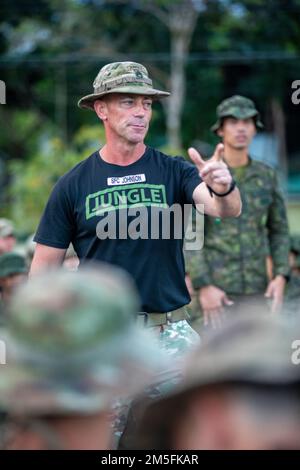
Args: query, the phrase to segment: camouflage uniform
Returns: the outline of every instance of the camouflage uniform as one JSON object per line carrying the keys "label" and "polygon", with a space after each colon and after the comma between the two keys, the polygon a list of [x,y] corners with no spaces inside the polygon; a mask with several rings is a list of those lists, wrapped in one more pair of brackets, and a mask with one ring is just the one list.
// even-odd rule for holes
{"label": "camouflage uniform", "polygon": [[113,401],[118,397],[125,397],[140,391],[164,370],[168,368],[169,362],[156,346],[151,337],[136,326],[135,317],[138,306],[138,299],[135,289],[127,275],[120,270],[100,263],[97,270],[83,268],[79,273],[67,272],[61,269],[38,275],[20,288],[12,302],[7,330],[2,330],[2,338],[7,346],[7,364],[1,366],[0,385],[0,411],[26,418],[33,417],[73,415],[82,415],[110,409]]}
{"label": "camouflage uniform", "polygon": [[154,335],[158,349],[167,354],[172,361],[172,369],[169,374],[165,374],[161,379],[144,390],[137,399],[132,402],[128,401],[122,401],[117,404],[118,415],[114,425],[114,432],[119,450],[126,450],[131,449],[135,438],[136,427],[146,407],[153,401],[163,396],[175,387],[180,380],[182,363],[187,353],[194,349],[200,342],[200,337],[193,328],[192,329],[186,320],[172,322],[167,320],[165,324],[153,327],[145,325]]}
{"label": "camouflage uniform", "polygon": [[[186,261],[187,271],[190,275],[195,289],[210,285],[214,285],[224,290],[235,302],[235,306],[230,307],[230,311],[234,311],[246,301],[254,306],[251,310],[255,310],[258,304],[262,302],[262,295],[267,287],[268,281],[266,266],[266,256],[271,255],[273,263],[273,276],[279,275],[288,276],[289,272],[288,258],[289,244],[289,239],[287,219],[283,196],[280,190],[275,171],[270,167],[249,157],[249,163],[240,172],[240,168],[230,168],[231,172],[241,192],[242,204],[242,212],[239,218],[230,218],[222,219],[209,216],[205,216],[204,227],[204,245],[202,250],[198,252],[186,252]],[[238,119],[246,119],[252,116],[257,126],[261,127],[258,113],[251,100],[237,96],[224,101],[218,108],[218,122],[211,128],[216,131],[225,117],[232,116]]]}

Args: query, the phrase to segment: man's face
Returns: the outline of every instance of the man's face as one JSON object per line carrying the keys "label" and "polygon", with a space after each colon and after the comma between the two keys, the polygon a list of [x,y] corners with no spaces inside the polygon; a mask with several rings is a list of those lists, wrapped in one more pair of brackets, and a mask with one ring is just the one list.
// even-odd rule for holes
{"label": "man's face", "polygon": [[2,298],[5,303],[9,303],[12,297],[14,292],[18,287],[20,285],[25,282],[27,278],[27,274],[23,273],[17,273],[0,279],[0,283],[2,290]]}
{"label": "man's face", "polygon": [[108,137],[122,139],[126,142],[132,144],[137,144],[143,142],[148,130],[152,112],[152,97],[129,94],[112,94],[107,96],[102,100],[97,100],[95,104],[95,110],[100,118],[103,120],[107,136]]}
{"label": "man's face", "polygon": [[222,126],[218,131],[218,136],[222,137],[224,145],[226,145],[234,149],[239,150],[244,149],[248,147],[252,139],[256,133],[256,128],[254,123],[253,118],[243,119],[237,119],[233,117],[229,117],[224,119]]}
{"label": "man's face", "polygon": [[0,254],[12,251],[15,245],[16,241],[14,235],[10,235],[5,237],[0,238]]}

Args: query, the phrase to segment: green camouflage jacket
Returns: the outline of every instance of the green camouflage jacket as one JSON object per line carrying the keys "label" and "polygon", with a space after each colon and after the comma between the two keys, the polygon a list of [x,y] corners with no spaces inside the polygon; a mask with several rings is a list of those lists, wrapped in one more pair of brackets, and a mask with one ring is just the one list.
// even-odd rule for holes
{"label": "green camouflage jacket", "polygon": [[289,245],[289,237],[286,210],[275,172],[272,168],[260,162],[250,159],[249,165],[245,169],[243,176],[239,176],[235,169],[231,168],[232,175],[235,179],[240,190],[243,204],[242,215],[237,218],[227,218],[223,219],[205,216],[204,229],[204,248],[199,251],[186,251],[186,270],[190,275],[195,289],[206,285],[213,284],[231,294],[255,294],[263,292],[267,285],[266,256],[270,254],[273,260],[273,275],[281,274],[288,275],[289,271],[288,259]]}

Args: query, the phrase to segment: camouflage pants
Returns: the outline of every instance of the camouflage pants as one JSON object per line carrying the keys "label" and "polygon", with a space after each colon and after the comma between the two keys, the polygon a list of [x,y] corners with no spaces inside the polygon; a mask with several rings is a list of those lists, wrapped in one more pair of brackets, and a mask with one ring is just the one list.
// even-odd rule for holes
{"label": "camouflage pants", "polygon": [[[178,373],[171,378],[158,384],[154,384],[146,389],[136,400],[120,401],[114,407],[115,418],[113,424],[113,429],[115,441],[115,446],[122,450],[134,449],[135,435],[136,425],[144,410],[150,402],[167,393],[177,384],[180,379],[180,373]],[[169,322],[165,325],[158,326],[150,328],[155,336],[158,346],[174,359],[180,368],[180,362],[187,352],[200,343],[200,337],[191,327],[186,320],[181,320],[173,323]]]}
{"label": "camouflage pants", "polygon": [[172,323],[168,323],[167,325],[163,325],[161,329],[157,338],[158,342],[158,346],[165,351],[168,355],[172,356],[175,360],[180,359],[192,348],[200,342],[200,338],[199,336],[188,323],[186,320],[182,320]]}

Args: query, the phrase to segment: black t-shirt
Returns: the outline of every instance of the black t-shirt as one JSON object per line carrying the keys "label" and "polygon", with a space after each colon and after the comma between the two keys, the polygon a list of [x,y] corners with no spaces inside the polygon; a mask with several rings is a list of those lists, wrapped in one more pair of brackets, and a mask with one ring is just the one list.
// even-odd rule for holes
{"label": "black t-shirt", "polygon": [[[196,167],[179,157],[170,157],[154,149],[147,147],[146,151],[138,161],[126,166],[110,164],[102,160],[98,152],[93,153],[90,157],[80,163],[59,179],[51,194],[43,214],[34,240],[41,244],[58,248],[67,248],[71,241],[82,265],[86,260],[104,261],[121,267],[131,274],[137,285],[142,301],[142,310],[149,312],[167,312],[178,308],[188,303],[190,299],[184,280],[184,260],[182,250],[183,240],[178,238],[178,228],[175,237],[171,226],[169,239],[162,237],[163,229],[156,230],[156,223],[150,215],[168,210],[168,206],[175,204],[192,204],[192,193],[201,180]],[[103,239],[101,235],[107,228],[106,222],[110,224],[110,239]],[[127,228],[130,233],[134,232],[133,238],[126,237]],[[111,229],[115,229],[116,233],[111,237]],[[139,219],[139,207],[143,214]],[[140,230],[140,239],[136,234]],[[132,217],[132,211],[137,213]]]}

